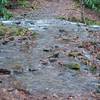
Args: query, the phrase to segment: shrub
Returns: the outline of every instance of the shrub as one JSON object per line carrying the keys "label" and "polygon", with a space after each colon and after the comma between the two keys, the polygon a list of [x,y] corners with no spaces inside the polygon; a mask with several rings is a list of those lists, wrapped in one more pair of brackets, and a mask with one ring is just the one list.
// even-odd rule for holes
{"label": "shrub", "polygon": [[91,8],[91,9],[95,9],[96,11],[100,11],[100,0],[84,0],[84,2],[85,6]]}
{"label": "shrub", "polygon": [[6,18],[4,19],[8,19],[13,16],[12,15],[6,8],[6,4],[7,5],[9,1],[7,0],[0,0],[0,16]]}

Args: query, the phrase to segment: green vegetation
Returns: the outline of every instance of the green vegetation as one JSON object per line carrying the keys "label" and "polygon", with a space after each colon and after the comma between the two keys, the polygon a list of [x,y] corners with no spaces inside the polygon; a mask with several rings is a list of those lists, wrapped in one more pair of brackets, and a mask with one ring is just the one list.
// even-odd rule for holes
{"label": "green vegetation", "polygon": [[93,9],[100,12],[100,0],[84,0],[84,3],[86,7]]}
{"label": "green vegetation", "polygon": [[10,13],[8,9],[12,8],[13,9],[19,7],[17,6],[24,7],[29,7],[30,4],[29,3],[27,0],[14,0],[16,1],[10,0],[0,0],[0,16],[3,17],[5,18],[3,19],[8,19],[14,16],[12,15],[11,11]]}
{"label": "green vegetation", "polygon": [[18,5],[24,8],[25,6],[26,8],[30,7],[30,5],[29,1],[25,0],[18,0]]}
{"label": "green vegetation", "polygon": [[4,17],[6,19],[10,19],[8,18],[12,17],[12,15],[6,8],[6,7],[9,2],[8,0],[0,0],[0,16]]}
{"label": "green vegetation", "polygon": [[[94,11],[99,11],[100,13],[100,0],[83,0],[85,7],[92,9],[96,10]],[[82,0],[75,0],[76,2],[77,7],[79,7],[80,4],[79,1],[83,2],[82,1]],[[78,5],[77,6],[77,4],[78,4]]]}

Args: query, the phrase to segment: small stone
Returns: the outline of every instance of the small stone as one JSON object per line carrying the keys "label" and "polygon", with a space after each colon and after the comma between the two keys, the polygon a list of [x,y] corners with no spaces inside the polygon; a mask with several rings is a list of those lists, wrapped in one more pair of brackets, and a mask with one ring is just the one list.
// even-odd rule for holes
{"label": "small stone", "polygon": [[46,100],[48,99],[47,96],[45,96],[41,99]]}
{"label": "small stone", "polygon": [[16,74],[22,74],[23,71],[14,70],[13,73]]}
{"label": "small stone", "polygon": [[40,60],[41,62],[41,64],[46,65],[48,64],[48,60],[42,59],[44,60]]}
{"label": "small stone", "polygon": [[49,48],[44,48],[43,50],[44,52],[48,52],[53,51]]}
{"label": "small stone", "polygon": [[1,43],[4,45],[5,45],[10,41],[6,40]]}
{"label": "small stone", "polygon": [[1,83],[2,83],[1,79],[0,82]]}
{"label": "small stone", "polygon": [[30,73],[31,72],[34,72],[38,70],[39,69],[31,69],[29,68]]}
{"label": "small stone", "polygon": [[83,56],[82,55],[80,52],[76,51],[72,51],[70,52],[69,52],[68,56],[71,57]]}
{"label": "small stone", "polygon": [[10,92],[14,91],[14,88],[8,88],[7,91]]}
{"label": "small stone", "polygon": [[58,98],[58,95],[55,93],[54,92],[53,97]]}
{"label": "small stone", "polygon": [[59,29],[59,32],[64,33],[62,32],[67,32],[63,29]]}
{"label": "small stone", "polygon": [[62,36],[61,38],[63,38],[61,39],[67,42],[69,42],[71,39],[70,38],[66,36]]}
{"label": "small stone", "polygon": [[8,39],[11,41],[15,40],[14,39],[14,37],[9,37]]}
{"label": "small stone", "polygon": [[19,21],[14,23],[18,25],[22,23]]}
{"label": "small stone", "polygon": [[98,54],[97,55],[97,59],[99,59],[100,61],[100,53]]}
{"label": "small stone", "polygon": [[76,70],[80,70],[80,64],[76,63],[67,63],[69,64],[64,64],[64,66],[69,68],[70,69]]}
{"label": "small stone", "polygon": [[22,66],[21,64],[15,64],[15,66],[11,67],[15,70],[19,70],[23,67]]}
{"label": "small stone", "polygon": [[55,48],[58,49],[60,47],[56,45],[55,44]]}
{"label": "small stone", "polygon": [[49,58],[49,61],[52,62],[56,62],[57,60],[57,58]]}
{"label": "small stone", "polygon": [[54,55],[53,53],[52,57],[57,58],[59,57],[59,52],[54,52]]}
{"label": "small stone", "polygon": [[0,69],[0,75],[10,75],[11,73],[12,72],[7,69]]}

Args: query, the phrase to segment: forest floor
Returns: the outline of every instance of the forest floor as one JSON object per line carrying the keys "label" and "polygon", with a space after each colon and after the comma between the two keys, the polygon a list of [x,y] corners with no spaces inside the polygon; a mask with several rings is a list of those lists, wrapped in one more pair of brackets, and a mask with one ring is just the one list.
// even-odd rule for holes
{"label": "forest floor", "polygon": [[[0,33],[2,33],[0,37],[0,100],[99,100],[100,96],[100,27],[94,27],[76,23],[76,24],[63,19],[66,17],[66,19],[73,17],[80,19],[80,8],[77,8],[76,3],[71,0],[37,0],[37,2],[34,1],[35,6],[35,10],[31,10],[34,8],[32,6],[28,8],[20,9],[22,8],[11,10],[15,16],[12,20],[5,21],[1,21],[4,25],[0,24]],[[99,15],[93,11],[86,9],[85,15],[89,18],[99,21]],[[24,27],[25,29],[21,28]]]}

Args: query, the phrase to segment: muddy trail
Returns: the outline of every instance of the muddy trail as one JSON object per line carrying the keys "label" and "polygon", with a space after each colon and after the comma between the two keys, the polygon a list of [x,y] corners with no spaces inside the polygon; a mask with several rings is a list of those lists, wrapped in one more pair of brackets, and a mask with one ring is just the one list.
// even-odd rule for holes
{"label": "muddy trail", "polygon": [[0,100],[99,100],[100,98],[100,27],[95,25],[96,26],[88,26],[80,23],[76,23],[70,22],[65,20],[57,19],[52,15],[55,14],[54,10],[50,8],[50,10],[42,9],[37,10],[32,13],[26,15],[26,14],[17,17],[11,20],[5,21],[0,21],[2,23],[7,26],[15,26],[24,27],[29,29],[36,33],[36,37],[32,40],[31,37],[17,37],[15,36],[13,40],[8,41],[4,39],[0,39]]}

